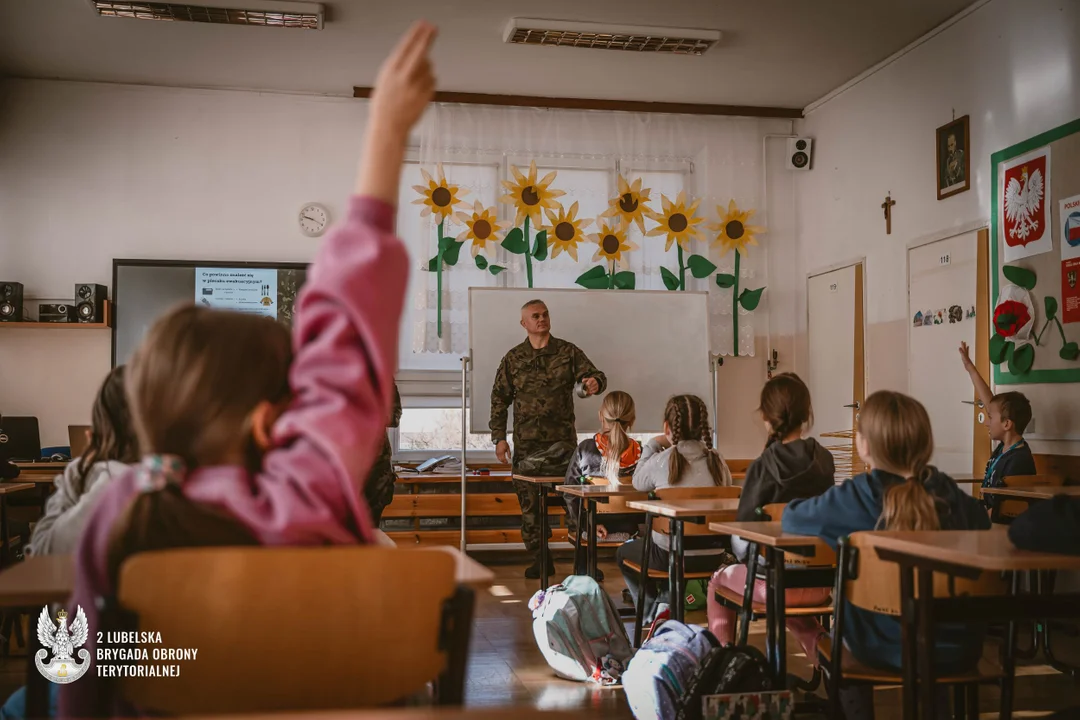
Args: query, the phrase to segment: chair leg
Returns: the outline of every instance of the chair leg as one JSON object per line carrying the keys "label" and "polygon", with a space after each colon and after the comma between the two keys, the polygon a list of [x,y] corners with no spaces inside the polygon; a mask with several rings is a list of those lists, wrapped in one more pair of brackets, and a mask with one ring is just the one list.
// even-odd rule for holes
{"label": "chair leg", "polygon": [[967,712],[966,713],[967,686],[957,684],[952,687],[953,703],[953,711],[952,715],[955,720],[966,720]]}
{"label": "chair leg", "polygon": [[435,704],[461,706],[464,701],[464,690],[475,600],[474,590],[460,585],[453,595],[445,602],[440,647],[447,652],[447,666],[436,682]]}
{"label": "chair leg", "polygon": [[642,542],[643,550],[641,565],[641,574],[639,578],[639,588],[635,612],[634,647],[640,649],[643,623],[645,600],[647,589],[649,566],[649,560],[652,549],[652,536],[653,516],[647,512],[645,522],[645,534]]}
{"label": "chair leg", "polygon": [[753,593],[756,582],[756,575],[758,556],[758,547],[757,543],[752,542],[748,544],[746,583],[741,611],[739,615],[739,624],[736,645],[743,648],[748,641],[748,631],[753,611]]}
{"label": "chair leg", "polygon": [[966,688],[966,700],[967,716],[966,720],[979,720],[980,715],[979,708],[979,683],[971,683]]}

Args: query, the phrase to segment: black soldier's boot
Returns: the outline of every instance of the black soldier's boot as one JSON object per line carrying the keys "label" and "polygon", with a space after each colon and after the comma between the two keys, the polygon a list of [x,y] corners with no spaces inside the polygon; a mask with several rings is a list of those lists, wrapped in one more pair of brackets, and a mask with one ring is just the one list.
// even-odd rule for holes
{"label": "black soldier's boot", "polygon": [[[534,560],[533,564],[526,568],[525,573],[525,577],[528,579],[540,579],[540,563],[538,555]],[[555,575],[555,568],[552,560],[549,556],[548,561],[547,576],[550,577]]]}

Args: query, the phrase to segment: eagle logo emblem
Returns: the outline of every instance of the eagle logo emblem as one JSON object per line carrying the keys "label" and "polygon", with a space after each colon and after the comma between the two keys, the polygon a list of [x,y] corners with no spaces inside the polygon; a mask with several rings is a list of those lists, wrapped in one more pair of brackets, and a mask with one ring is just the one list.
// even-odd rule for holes
{"label": "eagle logo emblem", "polygon": [[1041,168],[1035,168],[1030,171],[1026,164],[1021,170],[1019,178],[1011,177],[1007,182],[1004,201],[1006,225],[1008,235],[1007,240],[1010,245],[1024,245],[1041,238],[1040,222],[1044,209],[1044,181]]}
{"label": "eagle logo emblem", "polygon": [[[79,650],[78,655],[82,663],[77,663],[73,658],[73,653],[88,640],[88,626],[87,619],[82,608],[78,605],[76,616],[69,630],[67,626],[67,612],[62,609],[58,612],[55,626],[46,605],[39,614],[37,630],[38,638],[41,645],[35,656],[35,664],[40,673],[50,681],[61,684],[71,683],[81,677],[90,668],[90,653],[84,648]],[[51,661],[45,662],[51,649],[53,657]]]}

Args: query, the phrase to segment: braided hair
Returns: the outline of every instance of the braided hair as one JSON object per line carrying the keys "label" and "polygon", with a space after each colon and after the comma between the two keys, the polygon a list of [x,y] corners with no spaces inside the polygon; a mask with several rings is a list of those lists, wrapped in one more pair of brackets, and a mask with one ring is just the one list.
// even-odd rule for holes
{"label": "braided hair", "polygon": [[695,440],[705,443],[707,464],[715,485],[722,485],[724,476],[720,457],[713,447],[712,438],[712,430],[709,423],[708,410],[703,400],[695,395],[681,395],[670,398],[666,406],[664,419],[670,429],[673,448],[669,462],[668,486],[676,486],[689,465],[678,449],[679,443],[686,440]]}
{"label": "braided hair", "polygon": [[769,380],[762,389],[760,397],[759,410],[764,420],[769,424],[771,431],[766,443],[766,447],[780,441],[813,422],[813,415],[810,392],[804,382],[795,373],[781,373]]}

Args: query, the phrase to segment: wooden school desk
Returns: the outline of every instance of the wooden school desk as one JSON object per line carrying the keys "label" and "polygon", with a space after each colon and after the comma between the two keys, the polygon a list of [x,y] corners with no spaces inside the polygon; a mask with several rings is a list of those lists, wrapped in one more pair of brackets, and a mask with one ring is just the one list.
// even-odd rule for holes
{"label": "wooden school desk", "polygon": [[36,488],[36,484],[24,482],[5,482],[0,484],[0,540],[3,544],[0,550],[0,567],[8,567],[10,560],[10,541],[9,526],[7,516],[7,497],[11,494]]}
{"label": "wooden school desk", "polygon": [[[920,704],[924,718],[934,720],[936,712],[933,654],[933,628],[935,622],[1009,622],[1003,663],[1006,676],[1001,693],[1002,718],[1011,714],[1015,668],[1015,630],[1017,621],[1080,618],[1080,594],[1040,595],[1018,595],[1020,572],[1043,570],[1080,570],[1080,556],[1022,551],[1012,545],[1006,532],[999,531],[888,531],[868,533],[866,537],[881,559],[896,562],[900,567],[904,716],[905,720],[915,720]],[[934,572],[976,580],[984,572],[1013,572],[1012,592],[1008,596],[935,598],[928,592],[915,597],[915,572],[919,575],[919,587],[931,587]]]}
{"label": "wooden school desk", "polygon": [[[747,559],[747,592],[752,592],[758,548],[764,548],[768,569],[766,604],[766,646],[769,663],[782,687],[786,686],[786,598],[787,580],[785,574],[785,553],[808,557],[813,557],[819,549],[828,546],[820,538],[783,532],[780,522],[710,522],[709,527],[713,532],[738,536],[749,543]],[[820,571],[811,569],[800,571],[800,580],[796,587],[830,587],[835,579],[835,572],[823,567]],[[748,614],[742,618],[742,624],[747,625],[750,619]],[[739,633],[745,637],[745,627]]]}
{"label": "wooden school desk", "polygon": [[1064,495],[1075,498],[1080,498],[1080,486],[1031,486],[1029,487],[1015,487],[985,488],[981,491],[985,494],[1005,496],[1031,502],[1053,498],[1058,495]]}
{"label": "wooden school desk", "polygon": [[575,569],[579,566],[579,561],[587,505],[587,522],[589,537],[587,553],[588,571],[589,576],[596,580],[597,567],[596,502],[609,502],[611,498],[617,497],[628,501],[648,498],[648,493],[634,489],[632,485],[620,485],[615,487],[605,484],[599,485],[557,485],[555,490],[581,499],[576,520],[577,524],[574,559]]}
{"label": "wooden school desk", "polygon": [[547,502],[550,489],[566,481],[564,476],[552,477],[532,476],[513,474],[512,479],[531,484],[535,487],[538,495],[538,508],[541,519],[540,546],[540,589],[545,590],[548,586],[547,568],[549,553],[549,545],[548,534],[549,530],[548,507]]}
{"label": "wooden school desk", "polygon": [[703,525],[709,516],[734,520],[740,502],[738,498],[713,499],[655,500],[638,500],[626,502],[629,508],[645,512],[646,518],[641,571],[641,590],[638,598],[635,631],[635,646],[640,646],[640,634],[643,621],[645,585],[648,581],[649,559],[651,553],[653,520],[656,515],[670,519],[670,543],[668,576],[670,587],[671,617],[680,622],[684,620],[685,608],[684,553],[683,533],[685,521]]}
{"label": "wooden school desk", "polygon": [[296,720],[504,720],[511,717],[515,720],[595,720],[598,716],[595,711],[550,711],[520,706],[509,708],[459,708],[444,707],[392,709],[345,710],[277,713],[271,714],[237,714],[217,716],[189,716],[186,720],[282,720],[287,717]]}

